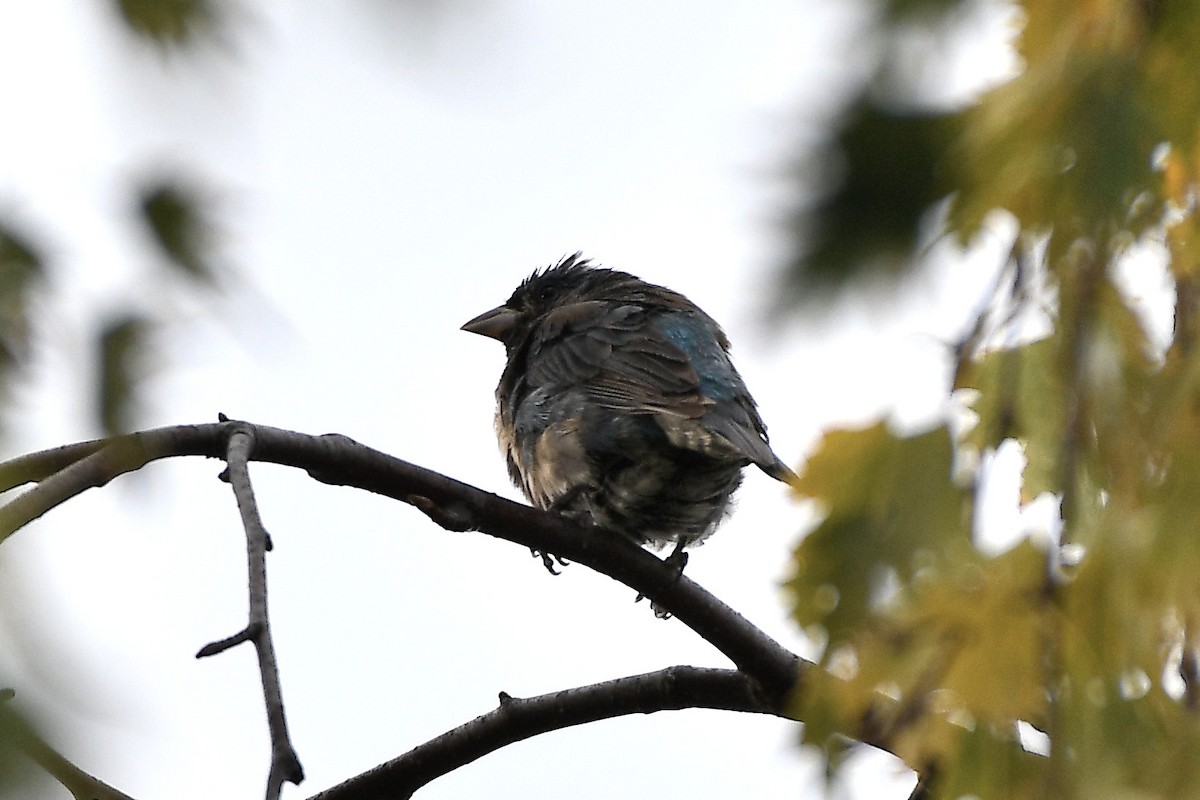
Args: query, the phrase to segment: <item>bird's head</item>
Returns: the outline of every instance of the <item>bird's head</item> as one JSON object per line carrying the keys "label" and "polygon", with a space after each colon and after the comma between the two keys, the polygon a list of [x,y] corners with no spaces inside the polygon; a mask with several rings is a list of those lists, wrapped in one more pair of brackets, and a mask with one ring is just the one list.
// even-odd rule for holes
{"label": "bird's head", "polygon": [[628,274],[594,266],[578,252],[552,266],[535,272],[523,281],[504,304],[481,314],[463,325],[462,330],[496,339],[511,348],[521,341],[529,330],[553,311],[578,303],[603,300],[645,301],[647,290],[658,289]]}

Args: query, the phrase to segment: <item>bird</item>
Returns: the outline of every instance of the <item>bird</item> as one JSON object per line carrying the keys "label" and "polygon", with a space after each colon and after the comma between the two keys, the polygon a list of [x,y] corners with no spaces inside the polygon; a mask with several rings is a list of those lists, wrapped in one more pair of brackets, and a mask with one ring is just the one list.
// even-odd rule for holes
{"label": "bird", "polygon": [[[685,549],[703,542],[727,516],[744,468],[752,464],[774,479],[789,483],[796,475],[773,451],[755,402],[731,360],[729,340],[719,324],[684,295],[620,271],[604,268],[576,253],[529,275],[503,304],[468,320],[461,329],[503,342],[507,359],[496,392],[495,431],[511,479],[534,507],[562,513],[660,550],[674,544],[669,560],[686,565]],[[550,571],[555,572],[546,554],[539,554]]]}

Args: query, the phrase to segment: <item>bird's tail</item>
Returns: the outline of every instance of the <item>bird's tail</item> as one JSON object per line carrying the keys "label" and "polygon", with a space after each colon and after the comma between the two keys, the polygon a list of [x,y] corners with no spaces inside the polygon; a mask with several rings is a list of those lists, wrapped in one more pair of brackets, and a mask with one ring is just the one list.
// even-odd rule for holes
{"label": "bird's tail", "polygon": [[800,480],[799,476],[776,455],[773,452],[774,460],[772,463],[766,464],[759,462],[758,465],[766,474],[793,487],[797,486]]}

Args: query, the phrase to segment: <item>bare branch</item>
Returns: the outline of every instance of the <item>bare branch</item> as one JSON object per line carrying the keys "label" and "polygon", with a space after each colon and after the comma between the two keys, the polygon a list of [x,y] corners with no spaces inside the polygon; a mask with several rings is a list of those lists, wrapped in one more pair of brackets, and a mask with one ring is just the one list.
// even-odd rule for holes
{"label": "bare branch", "polygon": [[3,463],[0,473],[0,493],[24,484],[38,482],[106,446],[106,440],[91,440],[20,456]]}
{"label": "bare branch", "polygon": [[[118,437],[104,442],[88,442],[22,457],[0,465],[0,485],[12,487],[38,479],[38,484],[0,508],[0,543],[16,530],[60,504],[88,489],[102,486],[118,475],[137,470],[151,459],[135,437]],[[61,464],[61,468],[46,477],[32,477]]]}
{"label": "bare branch", "polygon": [[[296,467],[327,484],[351,486],[405,502],[420,496],[425,513],[436,507],[458,527],[464,526],[587,566],[607,575],[653,600],[724,653],[739,669],[758,680],[769,691],[783,694],[791,689],[801,671],[810,666],[743,618],[740,614],[642,548],[593,528],[584,528],[567,519],[514,502],[380,452],[340,435],[312,436],[256,424],[253,459]],[[225,442],[236,421],[204,425],[167,427],[73,446],[92,453],[46,478],[35,487],[0,508],[0,540],[75,495],[161,458],[194,455],[223,458]],[[0,486],[25,465],[51,459],[62,448],[0,464]]]}
{"label": "bare branch", "polygon": [[249,620],[246,628],[230,637],[208,645],[199,651],[198,658],[222,652],[244,641],[252,641],[256,650],[266,709],[271,745],[271,759],[265,800],[278,800],[284,781],[298,785],[304,778],[303,768],[289,737],[268,612],[265,554],[268,547],[269,537],[261,520],[247,467],[255,445],[255,430],[248,424],[236,423],[229,429],[227,449],[227,469],[221,476],[230,483],[236,499],[246,536],[249,580]]}
{"label": "bare branch", "polygon": [[754,679],[740,671],[677,666],[667,669],[524,699],[501,694],[498,708],[429,741],[387,763],[313,796],[312,800],[365,800],[383,797],[404,799],[435,779],[510,744],[555,730],[624,715],[690,708],[706,708],[772,714],[781,714],[779,699],[765,696]]}
{"label": "bare branch", "polygon": [[[723,652],[737,667],[736,677],[720,679],[754,684],[755,700],[743,709],[781,714],[791,691],[803,691],[804,676],[814,666],[789,651],[669,564],[623,538],[500,497],[372,449],[341,435],[310,436],[280,429],[224,421],[219,424],[163,428],[26,457],[0,465],[0,485],[18,469],[40,463],[44,472],[68,459],[52,454],[67,452],[80,458],[41,480],[38,485],[0,509],[0,539],[69,498],[159,458],[189,455],[222,457],[238,431],[252,431],[254,447],[244,458],[292,466],[306,471],[315,479],[333,485],[353,486],[414,505],[426,515],[451,530],[475,530],[592,568],[648,597]],[[694,686],[696,697],[682,705],[665,705],[661,708],[702,706],[716,702],[696,687],[717,693],[715,685],[687,673],[683,686]],[[246,631],[207,646],[201,653],[219,652],[254,634],[251,625]],[[879,732],[863,732],[856,738],[889,749]],[[623,683],[605,685],[604,692],[621,691]],[[593,687],[581,691],[584,697],[603,690]],[[646,713],[644,708],[632,707],[623,713]],[[585,721],[564,723],[560,716],[553,728]],[[231,472],[237,457],[230,455]]]}

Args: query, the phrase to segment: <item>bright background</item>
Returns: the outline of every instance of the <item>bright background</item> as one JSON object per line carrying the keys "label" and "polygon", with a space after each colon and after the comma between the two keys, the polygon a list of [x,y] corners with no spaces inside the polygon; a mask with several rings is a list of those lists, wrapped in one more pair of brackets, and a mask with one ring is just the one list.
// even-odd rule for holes
{"label": "bright background", "polygon": [[[513,498],[492,433],[493,389],[504,361],[499,344],[457,330],[468,318],[503,301],[528,272],[573,251],[684,292],[727,327],[739,367],[759,402],[777,452],[797,467],[826,428],[891,414],[903,427],[932,422],[944,415],[950,351],[1005,251],[999,234],[968,259],[941,244],[928,268],[897,292],[863,291],[797,319],[765,321],[775,272],[789,248],[781,222],[798,198],[785,175],[799,141],[818,141],[863,58],[866,5],[829,0],[740,4],[631,0],[596,4],[485,0],[241,3],[221,44],[174,56],[132,41],[102,3],[44,0],[0,9],[0,208],[52,243],[52,280],[61,302],[46,308],[36,379],[19,391],[12,454],[92,436],[86,321],[126,303],[171,312],[144,426],[215,421],[217,413],[310,433],[339,432],[411,461]],[[262,513],[277,547],[268,559],[272,614],[289,722],[309,780],[284,795],[303,798],[493,708],[500,690],[522,697],[679,664],[728,667],[726,660],[677,621],[660,621],[624,587],[575,565],[553,579],[522,548],[477,534],[448,534],[402,504],[317,484],[295,470],[253,466]],[[0,684],[18,689],[18,708],[41,716],[46,737],[79,765],[138,798],[260,797],[269,747],[251,648],[196,662],[196,649],[245,625],[245,555],[234,503],[214,461],[164,463],[71,502],[0,547]],[[522,742],[434,782],[419,797],[790,798],[819,792],[821,763],[795,746],[800,728],[777,719],[691,710],[603,722]],[[815,654],[787,619],[779,582],[812,511],[756,470],[749,474],[733,519],[690,560],[688,574],[788,646]],[[130,223],[130,182],[163,168],[200,180],[222,212],[221,259],[232,271],[227,297],[166,293],[149,276],[160,269],[145,234]],[[939,53],[951,96],[1005,64],[1005,28],[992,3],[973,4],[967,46]],[[833,796],[906,798],[912,777],[892,759],[869,753],[853,784],[832,787]]]}

